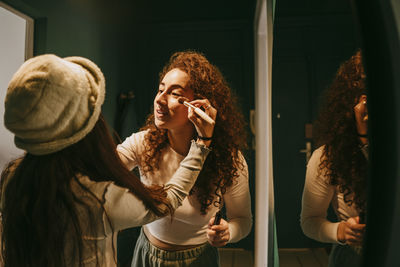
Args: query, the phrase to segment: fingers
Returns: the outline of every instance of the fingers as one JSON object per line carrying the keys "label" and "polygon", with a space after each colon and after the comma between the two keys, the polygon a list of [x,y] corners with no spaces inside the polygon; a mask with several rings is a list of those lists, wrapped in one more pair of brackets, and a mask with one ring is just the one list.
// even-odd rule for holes
{"label": "fingers", "polygon": [[212,227],[215,220],[215,216],[213,217],[209,220],[208,227],[210,229]]}
{"label": "fingers", "polygon": [[[214,130],[215,122],[217,115],[217,111],[210,103],[208,99],[197,99],[189,103],[199,109],[194,110],[193,108],[189,109],[188,114],[189,119],[194,125],[196,129],[198,136],[208,138],[212,138]],[[203,118],[198,114],[195,113],[200,111],[198,110],[202,110],[199,112],[208,115],[202,117],[207,117],[207,116],[211,118],[211,120]],[[202,141],[206,146],[210,145],[211,141],[206,139],[208,141]]]}
{"label": "fingers", "polygon": [[359,223],[360,219],[358,215],[357,217],[352,217],[347,220],[348,227],[353,230],[356,231],[364,231],[364,230],[366,226],[365,224],[361,224]]}
{"label": "fingers", "polygon": [[196,99],[196,100],[189,102],[193,105],[199,108],[200,108],[215,121],[217,113],[217,110],[213,107],[208,99]]}
{"label": "fingers", "polygon": [[354,112],[357,119],[357,117],[361,118],[365,118],[363,117],[367,116],[367,108],[366,104],[365,104],[361,102],[359,103],[354,107]]}
{"label": "fingers", "polygon": [[357,216],[358,217],[353,217],[348,219],[347,221],[343,221],[339,224],[338,229],[338,240],[345,243],[349,245],[362,245],[363,238],[365,230],[366,225],[364,224],[359,224],[359,217]]}
{"label": "fingers", "polygon": [[352,238],[354,238],[359,239],[363,237],[364,231],[363,229],[353,229],[349,227],[348,227],[345,232],[345,233],[347,237],[347,239]]}
{"label": "fingers", "polygon": [[207,237],[208,241],[212,246],[219,247],[224,246],[228,243],[229,239],[229,230],[221,231],[216,231],[209,229],[207,231]]}
{"label": "fingers", "polygon": [[363,134],[361,135],[367,134],[368,126],[367,124],[368,120],[367,98],[366,95],[362,95],[359,99],[358,103],[354,106],[354,113],[357,130],[358,134]]}
{"label": "fingers", "polygon": [[228,224],[225,220],[221,219],[221,221],[219,225],[213,225],[213,224],[215,217],[214,217],[210,219],[208,226],[207,233],[207,237],[208,241],[212,246],[219,247],[224,246],[228,243],[230,236]]}
{"label": "fingers", "polygon": [[363,237],[365,230],[366,225],[364,224],[359,224],[359,218],[358,216],[356,217],[350,218],[343,224],[345,225],[344,230],[344,239],[346,240],[346,244],[353,245],[361,245],[362,243]]}
{"label": "fingers", "polygon": [[363,120],[364,120],[368,113],[367,104],[367,99],[366,95],[362,95],[359,99],[358,103],[354,107],[354,112],[356,116],[356,120],[357,118],[357,117]]}
{"label": "fingers", "polygon": [[190,106],[188,109],[188,117],[189,119],[195,126],[200,125],[201,125],[202,121],[201,119],[194,111]]}

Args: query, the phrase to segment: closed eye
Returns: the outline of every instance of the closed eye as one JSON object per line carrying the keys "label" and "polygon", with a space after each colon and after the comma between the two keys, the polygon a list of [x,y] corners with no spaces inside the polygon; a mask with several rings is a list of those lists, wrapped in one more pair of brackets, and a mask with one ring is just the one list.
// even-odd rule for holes
{"label": "closed eye", "polygon": [[183,96],[182,95],[178,93],[172,92],[171,95],[179,97]]}

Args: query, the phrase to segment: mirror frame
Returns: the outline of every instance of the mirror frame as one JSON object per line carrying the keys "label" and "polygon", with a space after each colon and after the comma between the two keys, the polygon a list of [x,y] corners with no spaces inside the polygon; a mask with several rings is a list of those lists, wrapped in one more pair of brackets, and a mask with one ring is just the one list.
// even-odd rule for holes
{"label": "mirror frame", "polygon": [[361,266],[400,266],[400,259],[399,255],[400,247],[400,156],[400,47],[399,32],[391,0],[353,0],[353,9],[358,21],[363,43],[363,53],[366,70],[368,87],[368,106],[370,115],[369,122],[369,135],[370,161],[368,206],[367,217],[367,229]]}

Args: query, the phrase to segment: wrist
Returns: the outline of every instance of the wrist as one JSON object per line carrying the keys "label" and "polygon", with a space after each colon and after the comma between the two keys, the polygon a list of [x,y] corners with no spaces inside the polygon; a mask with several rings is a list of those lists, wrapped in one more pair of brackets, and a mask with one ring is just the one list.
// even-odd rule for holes
{"label": "wrist", "polygon": [[208,148],[210,147],[211,143],[211,139],[209,140],[205,140],[198,138],[197,137],[196,143],[207,147]]}
{"label": "wrist", "polygon": [[357,135],[360,137],[367,138],[368,137],[367,133],[362,133],[358,132]]}
{"label": "wrist", "polygon": [[202,136],[198,135],[198,139],[206,141],[211,141],[212,140],[212,136],[210,137]]}

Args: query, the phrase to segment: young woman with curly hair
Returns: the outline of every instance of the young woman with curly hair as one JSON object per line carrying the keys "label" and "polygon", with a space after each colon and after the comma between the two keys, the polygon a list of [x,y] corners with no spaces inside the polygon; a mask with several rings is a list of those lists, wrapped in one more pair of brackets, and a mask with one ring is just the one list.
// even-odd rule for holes
{"label": "young woman with curly hair", "polygon": [[[362,56],[361,51],[357,51],[352,57],[341,65],[332,84],[328,89],[318,118],[315,124],[316,130],[316,143],[319,148],[315,150],[308,164],[302,202],[301,225],[304,232],[309,237],[321,242],[328,242],[334,244],[329,260],[329,266],[358,266],[360,258],[359,253],[362,243],[363,235],[365,228],[365,216],[366,204],[368,152],[367,126],[368,116],[366,103],[367,99],[366,92],[366,78],[362,62]],[[328,206],[331,204],[340,222],[331,222],[326,219]]]}
{"label": "young woman with curly hair", "polygon": [[[141,225],[155,220],[170,213],[181,204],[193,185],[209,151],[207,147],[211,142],[201,140],[192,143],[188,154],[165,187],[155,186],[147,187],[125,167],[116,151],[116,146],[101,115],[101,108],[105,95],[105,82],[103,74],[95,64],[87,59],[79,57],[60,58],[54,55],[41,55],[25,62],[13,77],[8,87],[5,103],[4,124],[15,136],[15,145],[27,152],[23,157],[11,163],[3,172],[1,177],[0,220],[1,241],[0,246],[0,266],[10,267],[21,266],[62,267],[70,266],[89,267],[108,267],[117,266],[116,257],[116,235],[119,230]],[[214,125],[201,120],[189,112],[188,117],[202,133],[212,134]]]}
{"label": "young woman with curly hair", "polygon": [[[246,145],[243,117],[237,109],[237,103],[220,71],[198,52],[187,51],[173,54],[160,74],[159,87],[154,100],[154,111],[148,118],[146,124],[141,131],[127,138],[118,148],[122,160],[131,169],[138,166],[143,181],[148,184],[163,184],[167,182],[163,177],[174,171],[188,151],[190,140],[198,138],[212,138],[212,150],[189,196],[175,212],[172,218],[167,217],[144,226],[135,248],[132,266],[219,266],[219,259],[216,247],[224,246],[229,242],[237,242],[249,233],[252,223],[247,165],[241,151]],[[188,108],[178,102],[181,97],[208,113],[214,113],[213,106],[217,109],[214,134],[210,136],[197,134],[194,127],[187,119]],[[213,225],[215,214],[224,204],[226,208],[227,222],[223,218],[219,225]]]}

